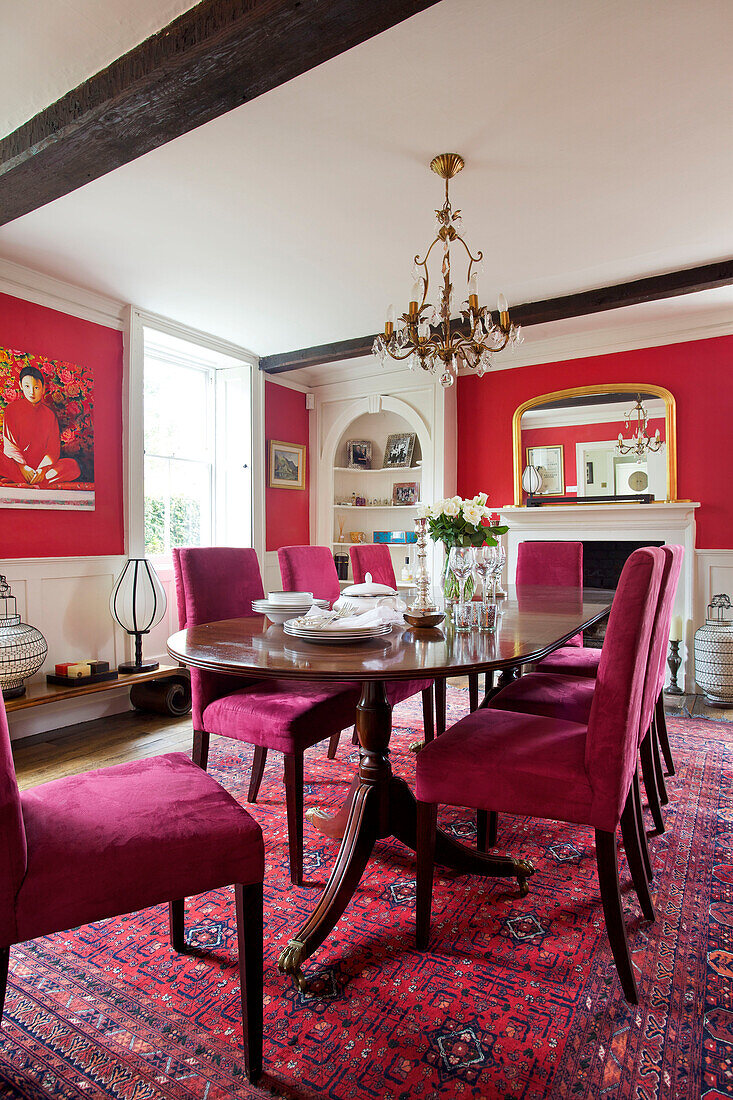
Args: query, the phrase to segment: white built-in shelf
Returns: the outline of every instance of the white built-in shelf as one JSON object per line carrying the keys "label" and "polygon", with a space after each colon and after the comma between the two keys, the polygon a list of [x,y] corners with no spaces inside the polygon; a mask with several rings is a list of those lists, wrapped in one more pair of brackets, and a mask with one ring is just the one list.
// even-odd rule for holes
{"label": "white built-in shelf", "polygon": [[413,505],[365,505],[343,504],[334,503],[334,508],[362,511],[375,510],[381,511],[386,510],[393,510],[408,511],[417,507],[417,503]]}
{"label": "white built-in shelf", "polygon": [[418,466],[405,468],[403,467],[391,467],[370,469],[366,469],[347,467],[341,467],[335,466],[333,471],[366,474],[377,474],[388,473],[395,474],[416,473],[422,471],[422,467]]}

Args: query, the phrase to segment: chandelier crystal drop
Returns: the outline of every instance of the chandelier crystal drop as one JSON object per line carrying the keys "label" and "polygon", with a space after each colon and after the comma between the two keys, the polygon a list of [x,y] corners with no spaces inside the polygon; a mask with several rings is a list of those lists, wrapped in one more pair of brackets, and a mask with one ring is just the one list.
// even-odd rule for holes
{"label": "chandelier crystal drop", "polygon": [[[453,386],[461,367],[482,377],[491,366],[493,355],[524,340],[518,327],[511,323],[507,303],[503,293],[498,298],[498,317],[495,321],[487,307],[479,304],[477,268],[484,258],[481,250],[474,257],[462,236],[462,216],[459,210],[454,211],[449,198],[449,182],[464,166],[463,158],[454,152],[436,155],[429,168],[445,180],[445,203],[436,213],[436,235],[423,258],[415,257],[413,269],[414,282],[407,311],[398,318],[394,306],[389,306],[384,332],[376,337],[372,350],[384,366],[389,359],[406,360],[411,371],[418,367],[434,373],[440,371],[440,383],[445,387]],[[451,267],[451,247],[454,243],[462,245],[468,260],[466,298],[461,304],[460,311],[463,324],[452,328],[454,296]],[[428,262],[438,241],[442,244],[441,279],[437,304],[429,303],[430,279]]]}
{"label": "chandelier crystal drop", "polygon": [[651,438],[647,432],[648,413],[643,405],[641,395],[637,394],[635,407],[624,414],[625,426],[628,430],[633,417],[637,418],[633,433],[627,444],[624,440],[623,433],[619,433],[616,448],[617,453],[624,455],[629,454],[635,455],[640,463],[648,452],[657,452],[665,445],[660,438],[659,428]]}

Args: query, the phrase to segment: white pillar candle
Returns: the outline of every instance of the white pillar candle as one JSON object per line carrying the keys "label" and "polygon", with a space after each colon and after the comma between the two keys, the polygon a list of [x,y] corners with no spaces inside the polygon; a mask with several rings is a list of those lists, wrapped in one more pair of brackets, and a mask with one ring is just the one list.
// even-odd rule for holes
{"label": "white pillar candle", "polygon": [[683,636],[683,620],[681,615],[675,615],[672,620],[670,636],[670,641],[681,641]]}

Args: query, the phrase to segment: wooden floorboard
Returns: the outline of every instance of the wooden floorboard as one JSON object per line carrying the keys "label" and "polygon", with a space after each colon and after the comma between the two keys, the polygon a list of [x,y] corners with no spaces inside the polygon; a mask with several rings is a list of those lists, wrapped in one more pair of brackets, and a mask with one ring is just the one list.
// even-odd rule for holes
{"label": "wooden floorboard", "polygon": [[63,729],[47,740],[27,745],[17,741],[13,743],[13,753],[19,786],[24,789],[59,778],[89,770],[181,750],[190,755],[192,738],[191,715],[181,719],[132,711]]}

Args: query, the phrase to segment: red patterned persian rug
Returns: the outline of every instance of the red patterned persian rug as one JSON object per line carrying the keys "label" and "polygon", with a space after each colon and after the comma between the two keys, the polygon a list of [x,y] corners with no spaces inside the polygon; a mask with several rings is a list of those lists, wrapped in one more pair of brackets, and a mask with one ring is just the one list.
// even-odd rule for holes
{"label": "red patterned persian rug", "polygon": [[[227,888],[188,901],[186,919],[189,954],[176,956],[169,946],[165,906],[13,947],[0,1046],[0,1097],[223,1100],[266,1096],[342,1100],[465,1098],[693,1098],[733,1096],[733,821],[731,724],[675,718],[670,729],[678,770],[668,783],[667,832],[652,839],[656,923],[643,922],[622,856],[620,863],[630,941],[640,994],[640,1006],[630,1007],[623,998],[604,931],[591,830],[502,815],[498,847],[533,859],[537,870],[525,899],[504,880],[481,880],[437,869],[431,950],[419,954],[414,947],[414,859],[396,840],[380,842],[355,898],[307,968],[316,980],[305,995],[276,970],[277,955],[315,903],[337,851],[306,824],[305,889],[290,886],[281,758],[272,754],[254,814],[263,826],[266,846],[264,1075],[258,1089],[247,1084],[242,1072],[233,895]],[[326,742],[306,754],[306,805],[337,807],[345,794],[357,752],[344,734],[335,761],[326,759]],[[229,741],[214,738],[209,771],[244,802],[251,752]],[[420,731],[419,697],[395,709],[392,754],[394,771],[410,780],[415,770],[409,744]],[[443,808],[440,821],[469,844],[476,837],[472,813]],[[451,719],[467,712],[466,692],[449,689]]]}

